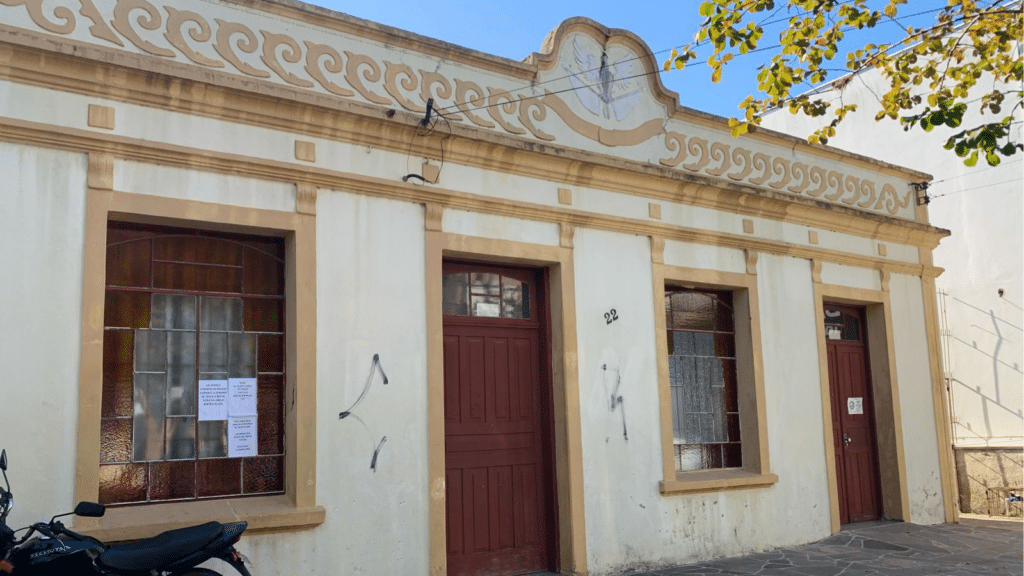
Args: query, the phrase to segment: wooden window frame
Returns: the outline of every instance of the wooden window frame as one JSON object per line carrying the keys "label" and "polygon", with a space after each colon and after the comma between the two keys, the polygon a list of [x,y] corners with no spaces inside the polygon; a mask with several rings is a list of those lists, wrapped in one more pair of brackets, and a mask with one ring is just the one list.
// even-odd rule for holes
{"label": "wooden window frame", "polygon": [[[193,300],[196,324],[191,328],[174,327],[173,333],[190,334],[194,339],[195,362],[191,371],[197,386],[203,373],[201,360],[205,334],[222,332],[222,329],[203,329],[202,322],[203,298],[236,299],[241,303],[260,301],[275,303],[283,317],[285,299],[284,288],[284,238],[279,235],[211,235],[204,229],[141,226],[108,220],[106,294],[104,331],[105,349],[109,341],[106,336],[129,333],[135,339],[140,331],[158,331],[166,336],[171,333],[167,327],[154,327],[148,320],[144,326],[131,322],[117,322],[110,314],[111,294],[145,296],[147,308],[152,308],[151,299],[156,296],[184,296]],[[173,458],[166,454],[157,459],[145,458],[136,461],[134,417],[129,420],[132,424],[127,460],[121,461],[100,461],[102,479],[104,465],[116,469],[145,467],[147,473],[145,498],[141,500],[119,500],[109,493],[105,500],[101,479],[100,501],[109,507],[234,497],[279,494],[283,493],[284,428],[284,384],[287,378],[282,364],[279,371],[261,373],[260,351],[264,347],[256,342],[268,335],[266,330],[242,326],[241,331],[227,330],[234,333],[249,334],[253,339],[253,373],[249,376],[258,381],[267,377],[281,379],[272,391],[277,395],[277,410],[275,442],[279,447],[272,454],[258,453],[252,456],[228,456],[226,445],[223,456],[202,456],[200,446],[200,420],[197,406],[193,406],[193,414],[162,414],[164,428],[169,418],[191,420],[193,455],[187,458]],[[172,263],[181,265],[194,266],[212,275],[231,268],[239,270],[237,291],[221,291],[190,287],[161,286],[154,269],[158,263]],[[156,242],[181,248],[183,241],[194,241],[203,246],[223,245],[225,241],[236,247],[240,258],[233,264],[160,259]],[[142,286],[140,278],[121,278],[123,283],[112,282],[110,266],[113,246],[129,246],[134,242],[144,243],[149,247],[145,256],[145,269],[152,271]],[[253,292],[247,275],[268,262],[260,258],[250,260],[260,249],[245,246],[248,241],[272,238],[278,246],[271,265],[278,268],[277,289],[269,292],[267,286],[260,286]],[[191,462],[192,496],[177,494],[154,497],[155,478],[154,473],[158,468],[187,467]],[[238,460],[238,482],[234,493],[202,494],[200,488],[211,483],[212,476],[203,474],[203,464],[215,464],[224,460]],[[266,463],[270,457],[280,466],[279,484],[270,489],[251,491],[247,488],[246,470],[258,461]],[[276,342],[274,349],[285,359],[285,321],[272,332]],[[114,244],[109,243],[110,234],[123,227],[129,229],[128,236],[140,235]],[[138,392],[138,374],[133,357],[128,357],[133,369],[132,392]],[[262,438],[265,423],[262,403],[257,403],[260,434]],[[124,415],[102,414],[101,423],[126,420]],[[101,428],[101,445],[111,440]],[[104,350],[105,362],[110,360],[111,350]],[[141,269],[141,262],[134,262],[131,270]],[[188,475],[179,469],[173,476]],[[120,300],[121,306],[130,306],[126,300]],[[165,433],[160,444],[166,445],[167,438]],[[170,388],[165,381],[165,394]],[[116,301],[113,310],[119,310]],[[106,406],[112,404],[104,398]],[[196,390],[196,402],[200,398]]]}
{"label": "wooden window frame", "polygon": [[[757,274],[742,274],[672,266],[655,262],[653,268],[654,307],[662,441],[663,477],[658,486],[663,494],[717,491],[730,489],[768,487],[778,482],[778,476],[770,472],[757,283]],[[665,293],[666,284],[687,288],[730,291],[733,297],[735,339],[743,467],[687,472],[677,471],[675,465],[672,424],[672,409],[668,362]]]}
{"label": "wooden window frame", "polygon": [[316,256],[315,216],[303,214],[208,203],[89,188],[87,192],[84,249],[83,300],[79,386],[79,405],[75,499],[97,501],[99,490],[99,466],[106,244],[107,225],[110,220],[285,238],[286,381],[285,385],[286,411],[284,418],[285,448],[285,494],[150,504],[111,508],[103,518],[75,518],[75,530],[108,541],[136,539],[155,535],[163,531],[210,521],[248,520],[251,530],[313,527],[324,522],[325,508],[316,504]]}

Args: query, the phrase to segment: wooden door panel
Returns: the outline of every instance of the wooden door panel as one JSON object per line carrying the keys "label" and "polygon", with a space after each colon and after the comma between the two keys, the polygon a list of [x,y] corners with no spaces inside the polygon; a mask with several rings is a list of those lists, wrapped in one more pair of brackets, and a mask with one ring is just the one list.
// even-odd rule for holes
{"label": "wooden door panel", "polygon": [[535,464],[516,466],[514,493],[521,495],[520,504],[514,509],[519,529],[516,534],[516,543],[517,547],[531,546],[540,544],[540,531],[538,523],[538,508],[530,503],[536,501],[540,495],[537,489],[537,478],[538,470]]}
{"label": "wooden door panel", "polygon": [[461,356],[460,343],[461,339],[457,336],[446,336],[444,338],[444,365],[445,379],[444,396],[445,420],[446,426],[450,423],[461,422],[461,409],[459,380]]}
{"label": "wooden door panel", "polygon": [[490,421],[506,423],[511,421],[511,407],[509,357],[509,342],[507,338],[488,338],[489,376],[490,397],[489,413],[493,416]]}
{"label": "wooden door panel", "polygon": [[444,325],[445,411],[445,459],[447,486],[448,575],[516,574],[548,569],[553,546],[548,508],[553,500],[553,476],[545,459],[547,438],[551,438],[548,410],[542,406],[540,324],[524,325],[523,321],[490,319],[479,321],[446,316]]}
{"label": "wooden door panel", "polygon": [[[863,341],[827,340],[826,344],[832,414],[832,430],[841,523],[858,522],[880,518],[881,512],[877,454],[867,355]],[[857,398],[861,400],[862,413],[852,415],[848,400]]]}
{"label": "wooden door panel", "polygon": [[450,469],[446,469],[446,532],[447,550],[449,554],[461,554],[465,552],[463,498],[464,492],[462,483],[463,473],[461,469]]}
{"label": "wooden door panel", "polygon": [[512,345],[512,355],[509,363],[510,377],[515,384],[514,388],[518,394],[516,405],[516,420],[520,422],[530,422],[535,418],[533,394],[535,386],[530,385],[530,381],[535,370],[535,358],[530,352],[535,345],[531,338],[514,338]]}
{"label": "wooden door panel", "polygon": [[513,466],[497,466],[489,469],[490,496],[489,517],[494,520],[491,524],[491,544],[490,549],[505,549],[514,547],[515,543],[514,536],[514,509]]}
{"label": "wooden door panel", "polygon": [[482,383],[486,381],[485,370],[486,366],[484,338],[477,336],[462,337],[460,344],[460,370],[459,391],[463,417],[458,423],[486,423],[485,404],[486,388],[480,385],[474,386],[473,383]]}

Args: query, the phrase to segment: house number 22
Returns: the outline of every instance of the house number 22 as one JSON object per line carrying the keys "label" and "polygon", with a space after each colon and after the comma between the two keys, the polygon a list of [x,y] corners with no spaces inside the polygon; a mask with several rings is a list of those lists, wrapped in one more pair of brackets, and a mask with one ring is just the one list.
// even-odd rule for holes
{"label": "house number 22", "polygon": [[605,320],[606,320],[606,324],[610,324],[618,319],[617,313],[615,309],[611,309],[610,311],[604,314]]}

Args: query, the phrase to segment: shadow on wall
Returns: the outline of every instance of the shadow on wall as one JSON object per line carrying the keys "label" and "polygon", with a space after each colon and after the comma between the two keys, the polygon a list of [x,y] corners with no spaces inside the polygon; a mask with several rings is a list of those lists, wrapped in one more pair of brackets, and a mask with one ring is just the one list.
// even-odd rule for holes
{"label": "shadow on wall", "polygon": [[1022,503],[1020,498],[1024,490],[1024,451],[1020,448],[956,448],[955,453],[961,512],[970,513],[1020,517],[1022,513]]}
{"label": "shadow on wall", "polygon": [[[969,335],[949,326],[945,321],[947,366],[955,342],[957,353],[979,354],[990,359],[991,367],[991,377],[981,374],[958,374],[959,378],[950,378],[949,383],[953,411],[962,402],[980,404],[983,416],[981,422],[969,420],[962,421],[954,411],[954,442],[961,437],[985,439],[1010,436],[1005,430],[1017,431],[1011,435],[1019,438],[1024,418],[1019,396],[1013,395],[1008,399],[1003,389],[1007,384],[1000,378],[1000,372],[1010,371],[1019,375],[1024,375],[1020,363],[1004,360],[1006,350],[1020,349],[1022,328],[1007,319],[997,316],[993,310],[984,310],[954,296],[942,293],[942,300],[950,299],[956,304],[973,310],[975,320],[970,326],[970,330],[977,330],[996,338],[991,350],[980,348],[976,340],[968,341]],[[1011,390],[1020,390],[1021,378],[1017,378],[1016,383],[1010,382]],[[994,425],[993,419],[999,419],[998,425]],[[971,378],[969,383],[960,378]]]}

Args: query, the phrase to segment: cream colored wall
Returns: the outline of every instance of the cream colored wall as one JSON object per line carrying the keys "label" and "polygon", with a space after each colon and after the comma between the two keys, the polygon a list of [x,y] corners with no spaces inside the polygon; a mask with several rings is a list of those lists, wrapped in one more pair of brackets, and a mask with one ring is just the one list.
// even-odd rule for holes
{"label": "cream colored wall", "polygon": [[939,449],[935,434],[936,425],[924,319],[924,306],[920,278],[894,274],[890,281],[897,374],[900,387],[900,401],[905,450],[908,493],[911,514],[910,521],[923,524],[945,522],[942,482],[938,455]]}
{"label": "cream colored wall", "polygon": [[0,142],[0,163],[4,175],[0,180],[0,269],[3,280],[0,284],[0,362],[2,368],[3,412],[0,416],[0,447],[7,450],[9,468],[7,474],[17,503],[7,521],[15,529],[73,509],[78,401],[79,338],[81,322],[82,248],[87,160],[84,155]]}
{"label": "cream colored wall", "polygon": [[[423,209],[421,205],[322,190],[317,201],[318,324],[317,471],[317,501],[327,509],[327,521],[316,532],[316,573],[421,574],[428,573],[427,482],[426,316],[424,278]],[[264,573],[290,573],[289,564],[280,558],[295,558],[287,538],[268,538],[265,563],[274,567]],[[373,373],[367,394],[348,418],[339,421],[339,412],[349,409],[364,389],[375,354],[389,382],[384,386],[379,373]],[[385,435],[374,470],[370,469],[373,451]]]}
{"label": "cream colored wall", "polygon": [[[811,541],[831,533],[819,377],[810,261],[762,253],[756,265],[760,303],[769,451],[779,482],[773,487],[665,496],[658,492],[661,453],[649,238],[578,227],[574,239],[578,346],[588,562],[593,575],[644,566],[660,566]],[[426,457],[426,352],[422,205],[321,188],[317,201],[317,438],[317,502],[327,510],[327,521],[316,529],[247,536],[245,549],[261,571],[278,572],[302,566],[309,571],[333,571],[339,564],[373,573],[424,573],[428,568]],[[68,412],[54,419],[74,425],[77,331],[63,329],[66,318],[78,318],[84,160],[83,156],[3,144],[3,165],[16,167],[19,179],[0,187],[5,193],[5,233],[39,239],[40,260],[59,253],[68,266],[38,269],[17,258],[9,267],[34,283],[31,292],[53,298],[52,285],[68,285],[60,315],[43,318],[72,350],[67,361],[43,365],[62,400],[37,399],[48,410],[54,405]],[[122,161],[114,163],[116,189],[236,206],[292,210],[295,194],[289,186],[253,179]],[[905,435],[934,429],[927,385],[923,323],[919,280],[893,275],[893,305]],[[445,210],[445,231],[549,245],[559,242],[554,225],[458,210]],[[70,508],[73,460],[69,446],[66,459],[28,461],[10,454],[20,477],[28,477],[28,470],[57,479],[52,489],[23,489],[20,510],[36,516],[52,511],[54,501]],[[913,520],[940,521],[942,512],[935,458],[911,451],[907,458]],[[747,267],[742,251],[668,240],[664,257],[670,265],[744,273]],[[376,353],[390,382],[386,387],[375,374],[368,394],[355,413],[367,424],[337,417],[360,394]],[[829,282],[859,286],[878,273],[850,267],[822,270]],[[612,410],[609,400],[615,366],[621,375],[622,404]],[[369,468],[373,449],[381,436],[389,437],[379,454],[376,473]],[[48,350],[54,344],[47,333],[33,341],[32,350]],[[15,323],[36,326],[39,319],[19,309]],[[32,354],[11,354],[7,364],[23,367]],[[32,439],[24,447],[42,453],[49,444]],[[614,308],[619,319],[608,325],[604,314]],[[59,446],[70,435],[63,430],[52,439]],[[621,436],[624,413],[629,439]]]}
{"label": "cream colored wall", "polygon": [[[661,464],[655,356],[650,278],[649,242],[646,238],[579,229],[575,238],[580,379],[586,501],[588,563],[592,574],[606,574],[631,569],[669,565],[811,541],[831,534],[823,433],[820,416],[821,405],[810,263],[801,259],[764,256],[757,262],[767,408],[767,425],[772,469],[780,478],[774,487],[664,496],[656,490]],[[687,252],[667,242],[665,260],[689,264],[718,261],[727,272],[736,258],[733,250],[704,247],[696,262],[685,262]],[[622,404],[611,410],[610,395],[615,382],[614,366],[621,375]],[[604,314],[614,307],[620,320],[607,324]],[[623,413],[628,431],[628,441],[622,436]]]}

